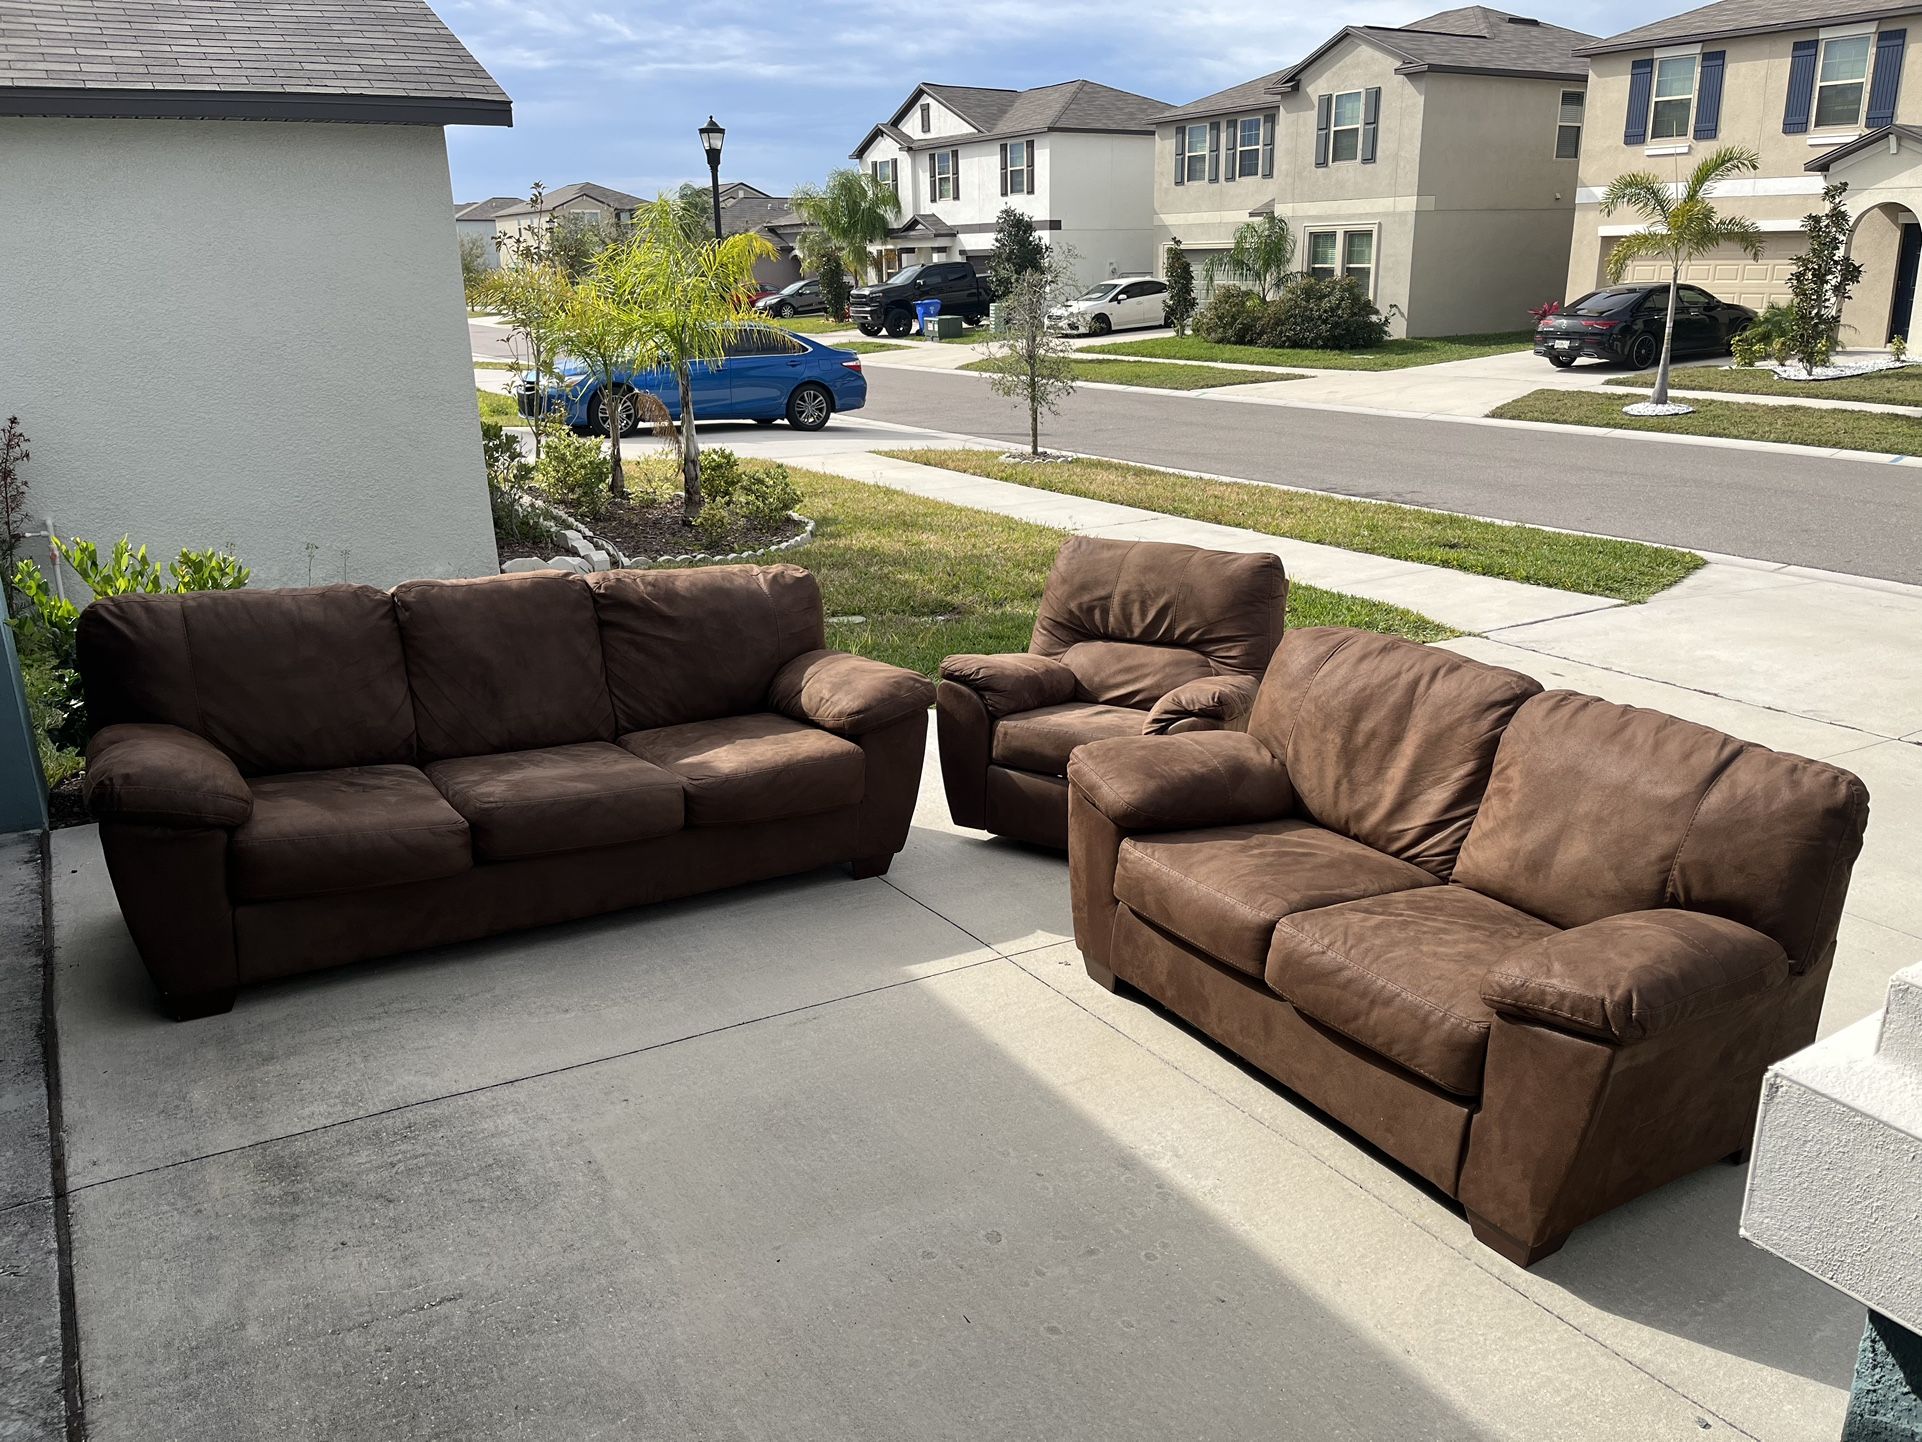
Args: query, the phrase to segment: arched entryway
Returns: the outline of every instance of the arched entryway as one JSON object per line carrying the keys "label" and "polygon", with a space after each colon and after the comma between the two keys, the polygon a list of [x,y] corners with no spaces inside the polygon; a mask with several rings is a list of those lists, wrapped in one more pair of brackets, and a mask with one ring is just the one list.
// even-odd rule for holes
{"label": "arched entryway", "polygon": [[1894,336],[1913,337],[1919,266],[1922,262],[1922,220],[1910,206],[1893,201],[1873,204],[1859,213],[1850,241],[1850,256],[1863,266],[1863,274],[1843,312],[1842,344],[1846,347],[1880,348]]}

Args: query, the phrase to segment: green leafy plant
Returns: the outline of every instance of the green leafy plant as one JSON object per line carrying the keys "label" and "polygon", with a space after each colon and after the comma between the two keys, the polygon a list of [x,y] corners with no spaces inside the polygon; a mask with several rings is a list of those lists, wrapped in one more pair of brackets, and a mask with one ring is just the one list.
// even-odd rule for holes
{"label": "green leafy plant", "polygon": [[692,523],[694,531],[704,549],[718,549],[733,526],[735,521],[724,506],[715,505],[705,507],[699,512]]}
{"label": "green leafy plant", "polygon": [[743,464],[732,451],[714,446],[702,454],[702,490],[708,503],[724,509],[729,515],[752,524],[771,525],[780,521],[800,503],[800,494],[787,467],[777,463]]}
{"label": "green leafy plant", "polygon": [[532,487],[562,510],[582,521],[592,522],[605,516],[611,504],[607,465],[598,437],[575,435],[552,417],[539,428],[547,433],[531,474]]}
{"label": "green leafy plant", "polygon": [[497,545],[558,545],[560,534],[546,514],[525,494],[532,483],[534,465],[526,460],[517,439],[497,423],[481,423],[484,462],[493,524]]}
{"label": "green leafy plant", "polygon": [[1279,349],[1355,350],[1379,346],[1387,339],[1388,324],[1356,280],[1346,277],[1300,277],[1264,306],[1257,325],[1257,345]]}
{"label": "green leafy plant", "polygon": [[1201,307],[1194,320],[1194,331],[1202,340],[1221,345],[1256,345],[1264,310],[1262,300],[1251,291],[1240,286],[1224,285],[1215,289],[1206,303]]}
{"label": "green leafy plant", "polygon": [[1793,354],[1791,342],[1785,337],[1781,337],[1773,341],[1770,347],[1771,356],[1778,367],[1785,367],[1790,364]]}
{"label": "green leafy plant", "polygon": [[1004,205],[996,218],[993,244],[987,268],[994,296],[1008,295],[1020,277],[1045,263],[1047,247],[1029,216],[1011,205]]}
{"label": "green leafy plant", "polygon": [[1890,338],[1888,345],[1888,350],[1892,359],[1899,363],[1905,363],[1907,346],[1906,336],[1898,334]]}
{"label": "green leafy plant", "polygon": [[1050,312],[1070,299],[1076,287],[1073,279],[1076,257],[1070,246],[1050,246],[1040,266],[1023,274],[1000,302],[1001,323],[986,342],[982,365],[994,393],[1021,404],[1028,416],[1031,454],[1038,457],[1041,416],[1055,413],[1077,386],[1072,347],[1050,324]]}
{"label": "green leafy plant", "polygon": [[835,320],[846,320],[852,287],[844,262],[838,252],[829,250],[820,257],[817,269],[817,277],[820,283],[823,303],[828,316]]}
{"label": "green leafy plant", "polygon": [[1212,291],[1218,279],[1224,276],[1249,285],[1260,300],[1266,302],[1278,296],[1290,282],[1291,268],[1296,248],[1295,238],[1286,221],[1277,215],[1269,214],[1246,222],[1237,229],[1228,248],[1209,257],[1204,266],[1204,279]]}
{"label": "green leafy plant", "polygon": [[1791,356],[1811,371],[1828,364],[1840,334],[1842,310],[1863,274],[1863,266],[1849,256],[1848,249],[1853,223],[1842,198],[1848,189],[1846,181],[1828,183],[1823,192],[1824,208],[1803,218],[1805,249],[1795,258],[1788,282]]}
{"label": "green leafy plant", "polygon": [[19,544],[23,540],[26,518],[25,507],[28,485],[22,469],[30,457],[28,437],[21,431],[18,416],[9,416],[0,431],[0,563],[0,575],[11,571]]}
{"label": "green leafy plant", "polygon": [[1732,358],[1738,367],[1751,368],[1757,365],[1764,354],[1768,344],[1765,338],[1754,333],[1752,329],[1736,335],[1730,342]]}
{"label": "green leafy plant", "polygon": [[1170,243],[1165,252],[1164,269],[1167,288],[1163,317],[1164,323],[1174,328],[1178,337],[1186,336],[1195,316],[1197,301],[1193,268],[1178,240]]}
{"label": "green leafy plant", "polygon": [[858,284],[879,268],[873,248],[883,245],[902,214],[900,200],[891,184],[861,170],[842,168],[830,172],[822,186],[803,185],[795,188],[790,201],[793,211],[807,225],[797,238],[797,254],[804,269],[818,272],[828,252],[837,255]]}

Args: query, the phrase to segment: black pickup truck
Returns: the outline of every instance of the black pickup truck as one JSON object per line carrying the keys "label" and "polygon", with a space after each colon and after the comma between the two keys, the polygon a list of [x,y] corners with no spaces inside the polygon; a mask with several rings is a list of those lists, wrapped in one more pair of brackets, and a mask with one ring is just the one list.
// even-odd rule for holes
{"label": "black pickup truck", "polygon": [[991,295],[986,278],[977,274],[968,262],[938,262],[905,267],[883,283],[855,288],[850,295],[850,316],[863,334],[875,337],[884,331],[893,338],[907,335],[915,324],[915,303],[930,300],[941,301],[941,315],[959,315],[968,325],[979,325],[987,320]]}

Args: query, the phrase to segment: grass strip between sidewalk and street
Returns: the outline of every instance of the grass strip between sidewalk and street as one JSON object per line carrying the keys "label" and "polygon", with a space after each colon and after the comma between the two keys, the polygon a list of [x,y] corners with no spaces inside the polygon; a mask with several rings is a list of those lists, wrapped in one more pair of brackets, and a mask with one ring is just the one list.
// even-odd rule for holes
{"label": "grass strip between sidewalk and street", "polygon": [[835,348],[861,354],[903,350],[911,348],[907,343],[881,340],[857,339],[859,340],[843,340],[835,343]]}
{"label": "grass strip between sidewalk and street", "polygon": [[[1151,361],[1071,359],[1067,362],[1077,381],[1182,391],[1306,379],[1300,374],[1276,371],[1242,370]],[[972,372],[990,372],[996,367],[994,361],[983,359],[965,363],[959,369]]]}
{"label": "grass strip between sidewalk and street", "polygon": [[[1785,382],[1772,371],[1761,367],[1687,367],[1674,370],[1671,377],[1672,390],[1695,391],[1922,407],[1922,365],[1818,382]],[[1607,381],[1606,386],[1646,390],[1653,389],[1653,372],[1621,377]]]}
{"label": "grass strip between sidewalk and street", "polygon": [[1594,391],[1537,390],[1489,411],[1492,418],[1681,435],[1749,440],[1875,453],[1916,454],[1922,441],[1922,422],[1909,416],[1849,409],[1791,405],[1763,405],[1714,400],[1690,400],[1694,413],[1675,417],[1640,417],[1623,414],[1622,406],[1634,402],[1621,396]]}
{"label": "grass strip between sidewalk and street", "polygon": [[1110,354],[1176,360],[1223,362],[1247,365],[1292,366],[1323,369],[1383,371],[1458,361],[1527,350],[1534,344],[1532,331],[1413,339],[1392,339],[1377,347],[1346,351],[1213,344],[1196,336],[1143,339],[1083,347],[1083,354]]}
{"label": "grass strip between sidewalk and street", "polygon": [[1208,480],[1145,466],[1084,458],[1048,463],[1005,460],[993,450],[887,450],[895,458],[1002,481],[1372,554],[1629,602],[1641,602],[1677,583],[1705,563],[1688,551],[1246,482]]}

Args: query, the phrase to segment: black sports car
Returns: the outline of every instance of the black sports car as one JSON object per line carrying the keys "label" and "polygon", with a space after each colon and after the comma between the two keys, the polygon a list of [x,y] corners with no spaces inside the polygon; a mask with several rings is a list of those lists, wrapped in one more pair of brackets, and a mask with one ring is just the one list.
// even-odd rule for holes
{"label": "black sports car", "polygon": [[[1618,285],[1588,293],[1539,323],[1535,336],[1534,353],[1548,358],[1556,367],[1567,368],[1583,357],[1611,361],[1642,370],[1654,365],[1660,354],[1668,300],[1667,282]],[[1756,320],[1756,313],[1748,307],[1720,300],[1695,285],[1683,283],[1678,288],[1672,352],[1675,357],[1729,354],[1733,339]]]}

